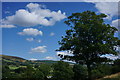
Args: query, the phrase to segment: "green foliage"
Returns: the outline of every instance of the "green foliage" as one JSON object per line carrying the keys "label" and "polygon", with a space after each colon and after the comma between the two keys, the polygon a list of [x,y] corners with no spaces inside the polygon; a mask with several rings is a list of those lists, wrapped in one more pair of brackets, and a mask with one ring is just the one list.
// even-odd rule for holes
{"label": "green foliage", "polygon": [[49,76],[51,70],[51,66],[47,64],[41,64],[39,68],[38,66],[38,70],[42,72],[44,74],[44,78],[47,79],[47,76]]}
{"label": "green foliage", "polygon": [[8,67],[13,70],[20,68],[12,65]]}
{"label": "green foliage", "polygon": [[45,80],[44,77],[45,77],[43,73],[41,71],[37,70],[34,72],[34,74],[33,78],[37,80],[39,79],[40,80]]}
{"label": "green foliage", "polygon": [[87,76],[87,68],[85,66],[77,64],[75,64],[73,68],[74,76],[74,80],[86,80]]}
{"label": "green foliage", "polygon": [[33,78],[34,74],[34,70],[32,66],[31,65],[27,65],[27,67],[25,71],[22,76],[24,77],[22,78]]}
{"label": "green foliage", "polygon": [[53,75],[52,80],[73,80],[73,73],[72,69],[69,65],[68,63],[62,61],[58,61],[60,62],[54,64],[53,67]]}
{"label": "green foliage", "polygon": [[92,78],[94,79],[103,77],[107,75],[110,75],[111,73],[112,65],[106,64],[99,64],[96,66],[97,67],[93,69],[92,72]]}
{"label": "green foliage", "polygon": [[10,70],[8,66],[4,65],[2,65],[2,77],[5,78],[9,78],[10,76]]}
{"label": "green foliage", "polygon": [[118,65],[114,65],[113,67],[112,65],[112,70],[111,71],[113,74],[119,72],[120,72],[120,67]]}
{"label": "green foliage", "polygon": [[120,68],[120,59],[118,59],[114,61],[114,65],[118,65]]}
{"label": "green foliage", "polygon": [[87,61],[86,58],[88,59],[89,58],[89,63],[93,63],[98,61],[98,62],[107,60],[106,59],[106,58],[101,59],[100,55],[109,54],[117,54],[117,53],[114,48],[114,46],[117,46],[118,37],[114,37],[114,33],[118,30],[116,28],[112,27],[108,24],[105,24],[103,20],[104,16],[105,17],[107,16],[103,14],[97,15],[95,13],[95,12],[86,11],[82,13],[74,13],[70,16],[69,16],[67,21],[65,21],[66,24],[72,28],[70,30],[66,30],[66,36],[62,36],[62,40],[58,43],[62,46],[57,50],[60,51],[68,51],[68,50],[72,51],[74,55],[73,57],[63,56],[61,57],[69,60],[74,60],[79,63],[80,62],[84,61],[84,63],[88,63],[88,60]]}
{"label": "green foliage", "polygon": [[[22,80],[20,79],[29,80],[27,79],[31,80],[69,80],[67,79],[74,80],[87,80],[87,67],[82,65],[76,64],[74,66],[68,65],[71,63],[68,63],[60,61],[60,62],[53,64],[52,66],[47,64],[43,64],[38,66],[36,63],[37,67],[34,66],[36,65],[32,65],[30,64],[26,66],[17,66],[20,68],[16,68],[14,69],[10,67],[15,67],[15,65],[13,66],[14,65],[9,66],[11,65],[3,65],[2,68],[3,66],[2,74],[3,80],[7,79],[7,80],[9,79]],[[119,67],[119,59],[114,61],[114,64],[101,64],[94,66],[93,64],[94,68],[92,68],[92,78],[94,79],[98,78],[97,79],[105,76],[111,74],[118,72],[119,72],[120,68]],[[120,79],[118,78],[120,78],[119,76],[114,79],[117,80],[116,78]],[[113,79],[105,79],[108,80],[115,80]],[[50,77],[51,77],[53,78],[50,79]],[[49,76],[49,79],[48,78]]]}
{"label": "green foliage", "polygon": [[70,16],[69,16],[67,21],[64,22],[72,29],[66,30],[66,35],[64,36],[62,36],[62,40],[60,42],[59,40],[60,48],[56,51],[68,51],[69,53],[72,52],[73,56],[59,54],[59,55],[62,59],[71,60],[76,62],[80,64],[86,64],[88,69],[88,74],[89,80],[90,80],[91,76],[91,66],[96,63],[104,62],[108,60],[106,57],[101,57],[101,55],[110,54],[117,55],[118,52],[116,50],[114,46],[118,46],[118,38],[113,36],[115,35],[114,34],[117,30],[116,28],[109,25],[110,24],[105,24],[103,18],[107,17],[106,16],[105,14],[100,14],[98,15],[94,13],[96,12],[87,11],[80,13],[74,13]]}
{"label": "green foliage", "polygon": [[114,61],[114,64],[112,68],[112,73],[115,73],[120,72],[120,59],[118,59]]}
{"label": "green foliage", "polygon": [[20,67],[14,70],[16,74],[17,73],[22,73],[26,71],[26,68],[24,67]]}
{"label": "green foliage", "polygon": [[41,80],[47,80],[47,77],[51,76],[51,67],[50,65],[57,62],[58,61],[46,60],[39,60],[35,61],[25,60],[26,59],[22,60],[23,59],[18,57],[12,56],[8,56],[4,55],[2,57],[4,58],[2,59],[3,65],[3,72],[2,74],[4,75],[2,75],[4,79],[9,78],[13,78],[18,79],[19,77],[19,79],[23,78],[28,80],[28,78],[31,79],[35,78],[33,79],[35,80],[36,78],[36,80],[40,79]]}

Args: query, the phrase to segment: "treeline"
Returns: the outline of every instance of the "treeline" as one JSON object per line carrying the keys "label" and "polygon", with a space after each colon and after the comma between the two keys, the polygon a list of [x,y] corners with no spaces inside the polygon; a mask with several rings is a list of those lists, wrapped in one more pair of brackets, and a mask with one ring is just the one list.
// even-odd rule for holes
{"label": "treeline", "polygon": [[[20,79],[29,80],[87,80],[88,76],[87,69],[86,65],[82,65],[78,64],[70,65],[69,63],[61,61],[56,62],[58,63],[51,64],[47,64],[33,65],[29,65],[22,67],[22,66],[15,69],[9,69],[11,68],[7,65],[3,65],[2,74],[2,78],[3,76],[2,80],[3,80],[7,79],[6,80],[10,79],[15,80],[22,80]],[[110,63],[108,63],[92,65],[92,78],[93,80],[99,78],[100,78],[107,75],[113,74],[119,72],[120,72],[120,59],[118,59]]]}

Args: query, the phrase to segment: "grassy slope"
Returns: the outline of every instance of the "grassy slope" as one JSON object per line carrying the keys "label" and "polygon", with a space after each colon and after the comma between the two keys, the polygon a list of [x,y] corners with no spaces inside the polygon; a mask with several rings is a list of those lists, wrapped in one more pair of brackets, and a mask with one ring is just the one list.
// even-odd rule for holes
{"label": "grassy slope", "polygon": [[105,77],[98,79],[95,80],[120,80],[120,72],[115,74],[105,76]]}

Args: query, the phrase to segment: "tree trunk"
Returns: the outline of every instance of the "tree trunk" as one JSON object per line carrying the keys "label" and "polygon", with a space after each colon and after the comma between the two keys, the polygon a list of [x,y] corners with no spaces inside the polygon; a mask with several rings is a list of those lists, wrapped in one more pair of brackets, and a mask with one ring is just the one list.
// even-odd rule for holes
{"label": "tree trunk", "polygon": [[92,77],[91,74],[92,76],[90,64],[87,64],[87,68],[88,74],[88,80],[92,80]]}

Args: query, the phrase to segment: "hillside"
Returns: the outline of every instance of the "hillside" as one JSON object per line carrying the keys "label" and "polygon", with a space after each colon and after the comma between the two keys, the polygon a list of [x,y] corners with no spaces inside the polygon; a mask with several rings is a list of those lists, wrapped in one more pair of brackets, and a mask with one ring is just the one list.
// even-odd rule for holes
{"label": "hillside", "polygon": [[19,61],[24,62],[26,59],[14,56],[2,55],[0,55],[4,61],[5,60],[15,61]]}
{"label": "hillside", "polygon": [[34,61],[30,60],[27,60],[23,58],[14,56],[2,55],[0,55],[2,58],[2,64],[5,65],[9,65],[22,66],[26,66],[28,64],[36,65],[45,64],[49,64],[56,63],[58,61],[48,60],[38,60]]}
{"label": "hillside", "polygon": [[[19,77],[21,76],[22,78],[29,73],[35,73],[35,71],[44,70],[46,73],[46,69],[52,69],[48,71],[50,71],[51,74],[48,75],[51,76],[53,71],[53,65],[51,64],[56,63],[59,61],[47,60],[38,60],[34,61],[33,59],[33,61],[24,59],[24,58],[13,56],[1,55],[0,56],[2,56],[2,64],[3,64],[2,66],[3,70],[2,68],[3,72],[3,77],[6,78],[6,76],[11,78],[12,76],[12,78]],[[116,69],[117,68],[111,65],[105,65],[107,66],[102,66],[99,70],[97,69],[93,70],[99,71],[100,69],[101,73],[99,74],[97,73],[99,72],[95,72],[95,74],[93,74],[97,77],[94,79],[101,80],[120,80],[120,73],[117,72],[120,72],[120,71],[117,71],[116,74],[112,73],[111,71],[115,71]],[[86,69],[85,66],[79,66],[80,67],[80,71],[83,70],[87,71],[85,69]],[[73,69],[73,65],[75,64],[69,62],[70,67],[71,67],[70,69],[72,70]],[[110,69],[106,69],[109,68],[111,67],[111,70],[109,71],[110,73],[110,74],[106,72],[106,71]],[[58,67],[61,65],[57,65],[59,66],[57,67],[61,69],[61,67]],[[101,77],[101,74],[105,74],[103,75]],[[84,74],[86,75],[86,71]],[[119,66],[118,69],[116,70],[119,70]],[[41,74],[43,73],[38,73]],[[40,68],[41,66],[41,70]],[[84,67],[84,69],[82,68]],[[96,74],[97,74],[98,74],[97,76]],[[66,67],[66,64],[65,65]],[[32,72],[29,72],[30,71]],[[113,75],[110,75],[111,74]]]}
{"label": "hillside", "polygon": [[22,60],[26,60],[25,59],[18,57],[14,56],[2,55],[0,55],[1,56],[2,56],[2,58],[14,59]]}

